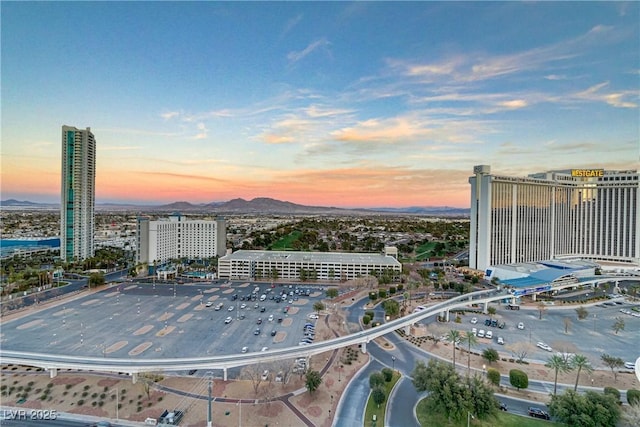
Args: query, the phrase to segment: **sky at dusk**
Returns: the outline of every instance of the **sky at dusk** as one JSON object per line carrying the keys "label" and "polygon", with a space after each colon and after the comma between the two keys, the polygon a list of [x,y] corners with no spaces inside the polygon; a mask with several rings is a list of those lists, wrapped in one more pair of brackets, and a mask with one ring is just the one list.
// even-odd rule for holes
{"label": "sky at dusk", "polygon": [[640,159],[640,2],[409,2],[2,2],[1,9],[1,183],[2,199],[60,202],[61,126],[90,127],[97,141],[96,201],[159,204],[177,201],[205,203],[236,198],[270,197],[306,205],[349,207],[469,206],[469,177],[475,164],[490,164],[494,173],[518,176],[554,169],[580,168],[637,169]]}

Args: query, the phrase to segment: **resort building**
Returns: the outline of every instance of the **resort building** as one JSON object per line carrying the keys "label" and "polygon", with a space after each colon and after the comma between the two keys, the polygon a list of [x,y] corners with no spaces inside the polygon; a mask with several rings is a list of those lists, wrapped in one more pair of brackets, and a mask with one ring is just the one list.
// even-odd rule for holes
{"label": "resort building", "polygon": [[403,266],[397,259],[397,249],[393,247],[386,247],[384,254],[372,253],[307,252],[239,250],[218,259],[218,277],[232,279],[266,279],[303,280],[344,281],[368,275],[373,271],[380,274],[389,270],[400,275]]}
{"label": "resort building", "polygon": [[471,185],[471,219],[469,267],[485,271],[491,266],[558,259],[583,259],[595,261],[607,261],[633,265],[640,265],[640,174],[636,171],[608,171],[600,169],[579,169],[555,171],[533,174],[526,177],[510,177],[491,174],[490,166],[482,165],[474,167],[475,176],[468,178]]}
{"label": "resort building", "polygon": [[137,246],[136,258],[137,262],[151,264],[155,263],[162,264],[169,260],[185,258],[192,259],[207,258],[224,255],[226,251],[226,224],[224,218],[220,217],[215,220],[189,220],[179,214],[174,214],[168,218],[153,221],[146,217],[138,217],[137,222]]}
{"label": "resort building", "polygon": [[60,255],[62,260],[81,260],[92,257],[94,253],[94,243],[95,223],[94,219],[95,205],[95,188],[96,144],[94,136],[89,128],[83,130],[68,126],[62,126],[62,157],[61,196]]}

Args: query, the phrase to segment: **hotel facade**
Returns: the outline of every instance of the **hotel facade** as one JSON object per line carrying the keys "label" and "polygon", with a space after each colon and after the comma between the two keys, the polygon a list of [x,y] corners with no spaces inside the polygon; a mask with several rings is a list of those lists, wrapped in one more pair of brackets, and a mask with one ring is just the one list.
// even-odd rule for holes
{"label": "hotel facade", "polygon": [[154,262],[161,264],[173,259],[186,258],[190,259],[207,258],[226,255],[226,221],[221,217],[214,220],[190,220],[176,213],[168,218],[153,221],[146,217],[138,217],[137,225],[136,259],[138,263],[154,264]]}
{"label": "hotel facade", "polygon": [[469,178],[471,189],[471,219],[469,267],[486,271],[490,266],[545,260],[578,258],[596,261],[608,261],[633,265],[640,265],[640,174],[636,171],[608,171],[600,169],[580,169],[553,171],[533,174],[526,177],[493,176],[489,165],[474,166],[474,176]]}
{"label": "hotel facade", "polygon": [[393,247],[387,247],[384,253],[301,252],[287,251],[240,250],[218,259],[218,274],[219,278],[236,279],[272,279],[275,275],[279,279],[298,281],[302,279],[303,270],[309,280],[335,281],[344,281],[366,276],[373,271],[381,274],[386,271],[390,270],[399,275],[402,271],[402,265],[397,259],[397,249]]}
{"label": "hotel facade", "polygon": [[95,182],[96,160],[96,141],[89,127],[84,130],[64,125],[62,129],[62,161],[61,184],[61,203],[60,256],[63,261],[83,260],[94,256],[95,216]]}

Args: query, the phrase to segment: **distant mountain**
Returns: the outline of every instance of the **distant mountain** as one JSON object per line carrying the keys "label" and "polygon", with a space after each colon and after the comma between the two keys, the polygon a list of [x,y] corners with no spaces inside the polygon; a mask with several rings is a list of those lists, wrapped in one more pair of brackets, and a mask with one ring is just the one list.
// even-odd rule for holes
{"label": "distant mountain", "polygon": [[283,213],[287,214],[343,212],[348,210],[332,207],[327,207],[307,206],[269,198],[262,197],[253,199],[248,201],[241,198],[233,199],[227,202],[221,203],[217,203],[208,205],[212,209],[219,212],[240,213]]}
{"label": "distant mountain", "polygon": [[43,203],[27,201],[20,201],[13,199],[7,199],[9,200],[0,201],[0,206],[5,207],[26,207],[31,208],[44,207],[51,208],[49,207],[59,206],[59,204],[53,203],[54,204],[48,203]]}
{"label": "distant mountain", "polygon": [[[423,207],[389,208],[384,207],[363,209],[351,209],[332,207],[309,206],[263,197],[247,200],[238,198],[223,202],[214,202],[203,204],[195,204],[185,201],[174,202],[169,204],[149,206],[132,203],[96,203],[96,210],[107,210],[130,211],[130,210],[192,213],[199,212],[244,214],[242,213],[289,214],[340,214],[363,215],[378,213],[379,214],[400,214],[455,217],[469,217],[470,209],[443,206],[435,207]],[[0,202],[3,208],[45,209],[59,208],[59,204],[50,204],[11,199]]]}
{"label": "distant mountain", "polygon": [[417,207],[398,208],[372,208],[367,210],[378,212],[400,213],[424,215],[441,216],[470,216],[470,208],[458,208],[445,206],[439,207]]}

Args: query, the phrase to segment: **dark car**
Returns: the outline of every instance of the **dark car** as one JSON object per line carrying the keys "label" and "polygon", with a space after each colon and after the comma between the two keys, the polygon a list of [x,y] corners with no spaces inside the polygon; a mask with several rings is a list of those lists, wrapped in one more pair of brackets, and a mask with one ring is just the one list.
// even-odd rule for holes
{"label": "dark car", "polygon": [[266,309],[264,306],[260,308],[260,312],[265,312],[266,310]]}
{"label": "dark car", "polygon": [[259,324],[263,323],[262,322],[262,319],[260,318],[258,318],[256,323]]}
{"label": "dark car", "polygon": [[495,327],[498,325],[498,321],[494,319],[494,320],[491,321],[490,326]]}
{"label": "dark car", "polygon": [[188,375],[194,375],[197,371],[196,369],[192,369],[188,371]]}
{"label": "dark car", "polygon": [[532,417],[548,420],[550,419],[550,417],[548,413],[539,408],[533,407],[529,407],[528,410],[528,415]]}
{"label": "dark car", "polygon": [[254,335],[260,335],[260,329],[258,328],[256,328],[255,332],[254,330]]}
{"label": "dark car", "polygon": [[508,411],[508,407],[504,402],[500,402],[499,409],[503,411]]}
{"label": "dark car", "polygon": [[271,332],[271,336],[275,336],[276,335],[276,331],[274,330],[272,331]]}
{"label": "dark car", "polygon": [[490,326],[491,324],[491,319],[486,319],[484,323],[485,325],[486,326]]}
{"label": "dark car", "polygon": [[279,317],[277,321],[278,323],[282,323],[283,320],[282,317]]}

